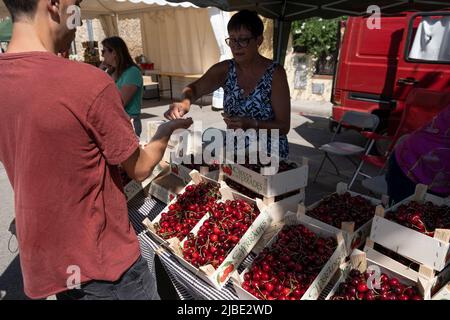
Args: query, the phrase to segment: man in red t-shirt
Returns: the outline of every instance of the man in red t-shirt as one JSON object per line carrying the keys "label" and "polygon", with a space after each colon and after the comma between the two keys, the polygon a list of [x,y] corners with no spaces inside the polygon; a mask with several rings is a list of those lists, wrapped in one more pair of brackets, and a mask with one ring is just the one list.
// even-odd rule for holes
{"label": "man in red t-shirt", "polygon": [[[2,75],[0,86],[0,160],[4,166],[15,193],[15,212],[25,293],[32,298],[44,298],[54,294],[59,297],[74,298],[74,291],[85,299],[147,299],[158,298],[155,279],[140,255],[138,239],[130,223],[118,165],[122,166],[131,178],[141,181],[149,176],[162,157],[173,130],[190,127],[192,120],[187,119],[162,125],[150,143],[143,149],[139,147],[130,122],[124,111],[119,93],[110,77],[92,66],[57,57],[57,53],[66,50],[74,38],[75,29],[71,30],[66,22],[72,5],[79,5],[81,1],[71,0],[3,0],[12,15],[14,23],[13,34],[7,53],[0,56],[0,68]],[[77,276],[82,284],[79,290],[68,290]]]}

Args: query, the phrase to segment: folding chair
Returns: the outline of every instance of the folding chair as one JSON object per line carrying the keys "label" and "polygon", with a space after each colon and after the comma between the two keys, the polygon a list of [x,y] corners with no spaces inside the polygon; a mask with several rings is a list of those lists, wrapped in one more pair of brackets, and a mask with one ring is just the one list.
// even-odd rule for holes
{"label": "folding chair", "polygon": [[364,147],[357,145],[344,142],[336,141],[337,135],[340,131],[342,127],[355,130],[360,132],[369,130],[371,132],[375,131],[379,123],[379,117],[373,114],[352,111],[348,111],[343,116],[336,129],[336,131],[330,142],[319,147],[319,150],[324,151],[324,156],[314,179],[313,183],[315,183],[320,172],[323,167],[325,160],[329,160],[336,170],[338,176],[340,176],[339,169],[330,156],[330,155],[339,156],[344,156],[357,167],[359,165],[350,157],[359,155],[365,151],[371,143],[371,139],[368,139]]}
{"label": "folding chair", "polygon": [[[377,194],[387,194],[387,183],[383,181],[384,175],[380,174],[386,169],[386,163],[398,142],[401,137],[414,131],[430,122],[437,113],[450,104],[450,92],[441,92],[420,88],[415,88],[410,93],[406,99],[399,126],[393,136],[382,136],[373,132],[361,132],[362,135],[373,140],[367,150],[370,150],[374,143],[381,140],[390,141],[389,146],[385,154],[379,156],[371,155],[367,152],[361,157],[361,161],[353,176],[348,188],[350,189],[358,175],[368,178],[361,183],[364,187]],[[362,172],[362,168],[366,163],[374,166],[380,168],[379,175],[374,177]]]}

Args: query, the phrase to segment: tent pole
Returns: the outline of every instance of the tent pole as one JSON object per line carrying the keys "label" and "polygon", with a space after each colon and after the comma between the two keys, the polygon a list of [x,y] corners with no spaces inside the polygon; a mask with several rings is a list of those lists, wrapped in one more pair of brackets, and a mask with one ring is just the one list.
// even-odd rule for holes
{"label": "tent pole", "polygon": [[281,53],[282,48],[281,47],[283,29],[284,21],[277,19],[276,21],[276,25],[278,33],[277,37],[276,46],[276,52],[275,61],[278,63],[280,63]]}
{"label": "tent pole", "polygon": [[92,21],[93,20],[89,19],[88,18],[87,23],[88,38],[90,42],[94,41],[93,29],[92,25]]}
{"label": "tent pole", "polygon": [[284,0],[282,5],[282,9],[280,15],[276,20],[275,22],[275,26],[277,31],[276,40],[275,45],[276,43],[276,52],[274,52],[275,56],[274,59],[277,63],[284,64],[284,56],[282,52],[284,45],[281,45],[284,43],[283,38],[284,31],[285,27],[285,18],[286,12],[287,2],[288,1]]}

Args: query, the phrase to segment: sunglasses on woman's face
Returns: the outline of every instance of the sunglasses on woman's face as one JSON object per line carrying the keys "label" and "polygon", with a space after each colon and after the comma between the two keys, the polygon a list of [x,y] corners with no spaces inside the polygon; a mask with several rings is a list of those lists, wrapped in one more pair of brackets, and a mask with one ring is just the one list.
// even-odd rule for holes
{"label": "sunglasses on woman's face", "polygon": [[239,38],[237,39],[233,38],[229,38],[225,39],[226,44],[231,47],[233,45],[237,46],[241,48],[246,48],[249,44],[250,40],[254,38],[255,37],[249,37],[245,38]]}
{"label": "sunglasses on woman's face", "polygon": [[104,53],[105,55],[105,51],[109,52],[110,54],[112,51],[110,48],[104,47],[104,50],[103,48],[101,52],[103,56]]}

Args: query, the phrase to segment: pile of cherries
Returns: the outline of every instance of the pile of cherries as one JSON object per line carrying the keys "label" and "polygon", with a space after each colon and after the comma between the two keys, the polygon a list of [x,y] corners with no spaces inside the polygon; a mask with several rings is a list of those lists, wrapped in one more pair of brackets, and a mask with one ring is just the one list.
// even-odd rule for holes
{"label": "pile of cherries", "polygon": [[437,229],[450,229],[450,207],[445,205],[439,206],[429,202],[422,204],[412,200],[409,204],[400,205],[396,212],[390,212],[386,213],[386,218],[413,229],[421,233],[434,237],[434,231]]}
{"label": "pile of cherries", "polygon": [[[375,276],[370,277],[372,275],[368,272],[361,273],[359,270],[353,269],[350,272],[348,277],[345,282],[340,283],[336,294],[331,297],[331,300],[398,300],[402,301],[411,300],[424,300],[417,287],[413,286],[406,286],[400,283],[398,279],[393,277],[389,278],[386,274],[382,273],[380,276],[380,281],[378,289],[376,287],[376,281]],[[369,289],[368,282],[372,280],[373,289]]]}
{"label": "pile of cherries", "polygon": [[202,266],[210,264],[217,269],[222,263],[226,257],[236,245],[260,213],[256,205],[252,205],[242,200],[227,200],[224,202],[217,202],[210,205],[210,217],[205,221],[196,234],[190,233],[184,243],[183,250],[183,258],[196,267]]}
{"label": "pile of cherries", "polygon": [[337,245],[336,240],[332,238],[321,238],[303,225],[298,225],[294,226],[285,226],[279,233],[276,242],[273,243],[271,247],[267,247],[256,257],[248,271],[244,275],[244,280],[242,284],[242,288],[259,299],[268,300],[300,300],[332,255]]}
{"label": "pile of cherries", "polygon": [[319,206],[307,212],[307,215],[326,223],[335,227],[341,228],[341,222],[355,222],[355,229],[357,229],[363,225],[374,216],[376,207],[368,200],[360,196],[356,196],[352,197],[350,193],[348,192],[341,195],[333,194],[322,200]]}
{"label": "pile of cherries", "polygon": [[180,241],[189,234],[189,233],[204,215],[208,212],[212,212],[217,200],[220,199],[219,186],[209,182],[201,182],[200,184],[187,186],[184,193],[178,196],[176,202],[168,206],[168,211],[161,214],[161,218],[159,222],[155,224],[155,228],[158,235],[164,239],[167,239],[177,237]]}

